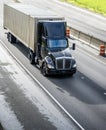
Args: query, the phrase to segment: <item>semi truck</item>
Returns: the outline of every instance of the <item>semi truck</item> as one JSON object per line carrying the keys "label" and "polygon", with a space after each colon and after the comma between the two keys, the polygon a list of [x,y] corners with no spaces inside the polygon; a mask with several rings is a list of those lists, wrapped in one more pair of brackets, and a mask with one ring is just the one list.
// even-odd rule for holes
{"label": "semi truck", "polygon": [[71,55],[71,51],[70,48],[74,50],[75,48],[75,44],[74,44],[70,47],[69,45],[67,33],[66,34],[67,23],[64,17],[58,15],[51,11],[43,9],[30,5],[23,4],[17,3],[14,3],[10,4],[4,4],[4,20],[3,24],[4,28],[8,30],[7,37],[8,41],[13,44],[17,42],[17,40],[18,40],[27,47],[29,51],[28,56],[30,63],[39,66],[40,69],[43,75],[46,76],[52,74],[68,74],[72,75],[76,73],[76,67],[77,69],[75,58]]}

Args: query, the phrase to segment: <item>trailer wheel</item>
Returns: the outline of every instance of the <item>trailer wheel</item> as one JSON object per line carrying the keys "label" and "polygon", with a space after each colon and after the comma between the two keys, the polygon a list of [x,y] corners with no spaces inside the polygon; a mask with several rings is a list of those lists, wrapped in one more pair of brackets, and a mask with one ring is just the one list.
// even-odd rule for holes
{"label": "trailer wheel", "polygon": [[28,56],[29,59],[31,64],[34,64],[35,62],[35,57],[33,52],[31,50]]}
{"label": "trailer wheel", "polygon": [[44,76],[48,76],[47,69],[47,67],[46,62],[44,62],[41,68],[41,72]]}
{"label": "trailer wheel", "polygon": [[8,41],[13,44],[14,43],[16,43],[16,37],[14,36],[10,33],[8,33],[7,36]]}

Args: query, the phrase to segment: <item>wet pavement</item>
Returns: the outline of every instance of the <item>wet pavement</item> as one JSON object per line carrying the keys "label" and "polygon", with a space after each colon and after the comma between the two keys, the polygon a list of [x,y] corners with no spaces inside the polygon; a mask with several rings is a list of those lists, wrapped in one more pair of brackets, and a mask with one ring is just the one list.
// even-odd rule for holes
{"label": "wet pavement", "polygon": [[42,130],[46,129],[47,130],[65,130],[67,126],[67,130],[78,130],[77,126],[73,123],[74,122],[67,117],[67,116],[45,93],[27,74],[17,63],[4,48],[0,43],[0,103],[0,121],[2,125],[5,130],[35,130],[37,129]]}

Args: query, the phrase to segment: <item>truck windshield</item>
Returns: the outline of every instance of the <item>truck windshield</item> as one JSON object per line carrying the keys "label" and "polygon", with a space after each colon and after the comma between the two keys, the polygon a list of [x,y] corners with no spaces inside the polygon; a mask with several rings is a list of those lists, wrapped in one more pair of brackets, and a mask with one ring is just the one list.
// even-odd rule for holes
{"label": "truck windshield", "polygon": [[45,22],[44,24],[46,35],[48,38],[54,39],[58,38],[57,39],[61,38],[60,39],[65,37],[65,22]]}
{"label": "truck windshield", "polygon": [[68,44],[66,39],[57,39],[59,40],[55,39],[56,40],[52,39],[53,40],[49,39],[48,38],[47,43],[48,48],[52,48],[50,49],[55,48],[65,48],[69,45]]}

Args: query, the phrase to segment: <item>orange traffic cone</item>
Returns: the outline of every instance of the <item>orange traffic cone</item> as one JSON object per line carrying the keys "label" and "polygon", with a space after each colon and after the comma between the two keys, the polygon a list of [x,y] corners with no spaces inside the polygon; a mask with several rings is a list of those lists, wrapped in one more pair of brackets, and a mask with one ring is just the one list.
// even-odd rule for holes
{"label": "orange traffic cone", "polygon": [[100,54],[101,56],[105,56],[105,45],[100,45]]}

